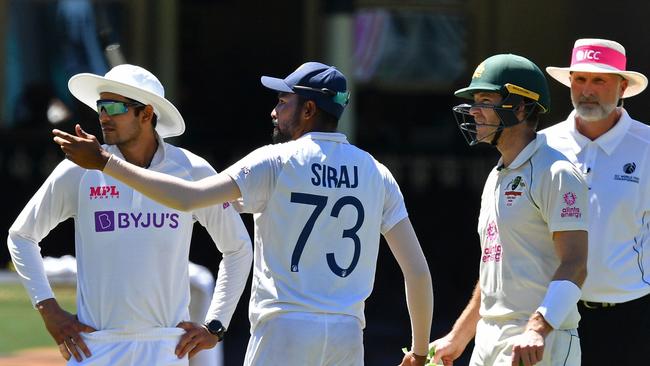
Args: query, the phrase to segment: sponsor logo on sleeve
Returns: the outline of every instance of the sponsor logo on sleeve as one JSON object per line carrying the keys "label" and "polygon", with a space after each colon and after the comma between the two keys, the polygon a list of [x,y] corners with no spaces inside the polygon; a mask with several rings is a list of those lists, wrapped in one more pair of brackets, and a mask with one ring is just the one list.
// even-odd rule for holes
{"label": "sponsor logo on sleeve", "polygon": [[614,177],[615,180],[632,182],[638,184],[640,180],[638,176],[631,175],[636,171],[636,166],[635,162],[630,162],[632,163],[628,163],[623,166],[623,172],[626,174],[615,174]]}
{"label": "sponsor logo on sleeve", "polygon": [[567,217],[571,217],[580,218],[581,214],[580,208],[574,206],[577,199],[577,195],[572,192],[566,192],[563,196],[564,201],[566,205],[562,210],[560,216],[563,218]]}
{"label": "sponsor logo on sleeve", "polygon": [[500,262],[502,258],[502,247],[499,241],[498,228],[495,222],[491,221],[488,225],[486,229],[486,234],[487,242],[483,250],[482,257],[482,262],[485,263],[493,261],[496,262]]}

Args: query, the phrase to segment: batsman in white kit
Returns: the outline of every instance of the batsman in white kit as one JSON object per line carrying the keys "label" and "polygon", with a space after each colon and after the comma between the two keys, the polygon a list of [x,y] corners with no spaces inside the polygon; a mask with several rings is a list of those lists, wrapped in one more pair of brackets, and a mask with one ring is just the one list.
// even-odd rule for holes
{"label": "batsman in white kit", "polygon": [[348,143],[345,135],[334,132],[349,98],[345,77],[335,67],[308,61],[284,79],[261,77],[263,85],[278,92],[278,102],[271,114],[274,124],[274,144],[257,149],[219,175],[191,183],[168,175],[153,173],[128,163],[100,147],[92,136],[77,128],[75,136],[56,130],[55,140],[73,161],[87,168],[98,169],[164,204],[179,210],[189,210],[233,200],[240,211],[254,214],[255,230],[254,266],[249,314],[251,323],[251,334],[244,365],[318,365],[322,366],[363,365],[364,302],[373,289],[381,233],[385,237],[404,274],[407,300],[411,320],[412,348],[402,359],[402,365],[424,366],[428,349],[433,303],[431,278],[427,263],[409,219],[400,190],[389,170],[364,151]]}
{"label": "batsman in white kit", "polygon": [[559,152],[549,147],[544,136],[536,133],[539,115],[548,111],[550,103],[547,81],[539,68],[527,58],[510,54],[500,54],[488,58],[477,67],[469,86],[455,92],[456,96],[471,100],[473,104],[462,104],[453,108],[461,130],[470,144],[487,143],[497,148],[502,157],[488,176],[482,195],[478,226],[481,249],[479,280],[469,303],[448,334],[432,343],[436,350],[435,361],[442,360],[446,366],[460,356],[473,337],[475,341],[470,366],[522,365],[567,366],[580,364],[580,348],[577,330],[579,315],[576,306],[586,274],[587,244],[587,186],[579,171]]}
{"label": "batsman in white kit", "polygon": [[[34,305],[40,312],[49,331],[69,365],[122,366],[165,365],[188,365],[188,352],[192,356],[199,350],[213,346],[222,338],[245,286],[252,261],[252,247],[249,236],[237,212],[229,204],[181,211],[164,206],[144,196],[127,185],[99,171],[82,168],[65,159],[55,169],[25,207],[9,230],[8,244],[13,262]],[[72,94],[83,103],[97,110],[107,152],[140,165],[144,169],[173,175],[182,180],[197,181],[217,173],[203,158],[165,142],[163,138],[181,135],[185,129],[183,118],[173,104],[164,98],[164,89],[156,77],[142,67],[120,64],[103,76],[85,73],[72,76],[68,85]],[[59,308],[45,273],[39,243],[55,226],[72,217],[75,224],[75,253],[77,260],[77,314],[73,315]],[[189,322],[190,287],[188,270],[190,242],[195,221],[204,226],[223,255],[214,294],[205,325]],[[201,361],[201,365],[215,365],[218,359]]]}

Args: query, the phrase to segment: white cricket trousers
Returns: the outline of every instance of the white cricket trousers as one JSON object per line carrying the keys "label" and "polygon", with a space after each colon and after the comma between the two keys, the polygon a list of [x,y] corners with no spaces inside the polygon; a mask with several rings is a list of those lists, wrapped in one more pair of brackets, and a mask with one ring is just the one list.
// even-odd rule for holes
{"label": "white cricket trousers", "polygon": [[[503,321],[497,321],[481,319],[477,325],[474,348],[469,365],[474,366],[511,366],[512,348],[514,340],[524,332],[528,319]],[[576,329],[569,329],[565,330],[554,330],[546,336],[542,361],[534,366],[579,366],[581,362],[581,355],[580,340]]]}
{"label": "white cricket trousers", "polygon": [[81,333],[82,337],[92,354],[90,358],[84,358],[82,362],[77,362],[73,356],[66,365],[119,366],[188,366],[188,359],[187,354],[183,359],[179,359],[174,352],[179,341],[185,330],[178,328],[157,328],[137,333],[127,333],[108,330],[89,333]]}
{"label": "white cricket trousers", "polygon": [[258,324],[251,335],[245,357],[244,365],[249,366],[362,366],[364,353],[362,328],[359,320],[353,316],[333,314],[290,312],[277,315]]}

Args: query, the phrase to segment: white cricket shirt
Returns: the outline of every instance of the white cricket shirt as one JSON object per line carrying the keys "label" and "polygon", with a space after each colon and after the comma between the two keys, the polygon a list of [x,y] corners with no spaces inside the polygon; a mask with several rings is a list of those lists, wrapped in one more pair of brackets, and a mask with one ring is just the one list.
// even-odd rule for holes
{"label": "white cricket shirt", "polygon": [[[544,136],[538,135],[536,139],[530,142],[508,167],[502,167],[501,161],[489,174],[483,191],[478,229],[481,244],[480,283],[482,294],[480,313],[483,318],[527,319],[540,305],[560,261],[555,251],[552,235],[557,231],[587,230],[587,187],[579,172],[563,155],[546,144]],[[579,318],[575,304],[560,329],[576,328]]]}
{"label": "white cricket shirt", "polygon": [[294,311],[305,312],[347,314],[357,317],[364,326],[364,301],[372,291],[381,232],[386,233],[397,223],[408,216],[399,187],[388,170],[368,153],[348,143],[344,135],[337,133],[309,133],[294,141],[259,148],[225,171],[234,179],[243,195],[237,205],[244,212],[253,213],[255,225],[255,254],[250,309],[250,320],[253,328],[262,320],[277,313]]}
{"label": "white cricket shirt", "polygon": [[[250,239],[237,212],[227,206],[215,206],[190,212],[177,211],[156,203],[124,184],[96,170],[87,170],[65,160],[60,163],[25,207],[10,229],[8,242],[12,258],[33,303],[54,297],[44,272],[38,244],[57,224],[71,217],[75,220],[75,252],[78,267],[77,304],[79,321],[99,330],[115,330],[130,332],[159,327],[175,327],[178,322],[189,319],[189,291],[188,258],[193,225],[198,220],[208,231],[227,262],[227,257],[248,256],[249,261],[241,261],[243,276],[230,276],[226,292],[229,298],[214,311],[225,325],[229,322],[245,285],[250,264]],[[216,174],[213,168],[203,159],[187,151],[168,144],[159,139],[159,146],[149,169],[190,180],[196,180]],[[111,153],[123,157],[116,146],[103,146]]]}
{"label": "white cricket shirt", "polygon": [[582,298],[589,301],[619,303],[639,298],[650,293],[650,127],[631,118],[625,110],[621,108],[621,117],[612,129],[593,141],[579,133],[575,128],[575,111],[564,121],[542,131],[547,137],[549,145],[561,151],[578,167],[589,185],[589,211],[590,217],[589,238],[588,274],[582,289]]}

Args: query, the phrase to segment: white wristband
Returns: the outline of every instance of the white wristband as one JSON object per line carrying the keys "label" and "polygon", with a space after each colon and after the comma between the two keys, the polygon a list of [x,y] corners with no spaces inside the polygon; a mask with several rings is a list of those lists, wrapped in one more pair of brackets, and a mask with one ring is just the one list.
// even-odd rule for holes
{"label": "white wristband", "polygon": [[550,283],[545,296],[541,304],[537,310],[554,329],[558,329],[567,317],[570,312],[581,297],[581,289],[571,281],[565,280],[555,280]]}

